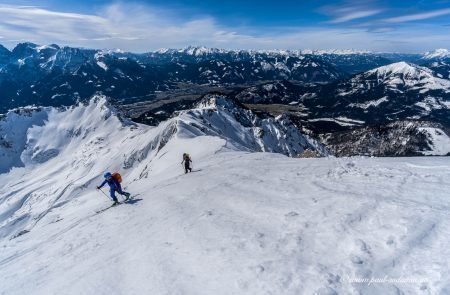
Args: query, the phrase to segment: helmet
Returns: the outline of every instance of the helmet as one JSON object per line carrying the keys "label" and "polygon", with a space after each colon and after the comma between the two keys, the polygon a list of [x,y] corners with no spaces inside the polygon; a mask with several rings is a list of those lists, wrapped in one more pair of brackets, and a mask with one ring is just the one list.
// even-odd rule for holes
{"label": "helmet", "polygon": [[109,172],[105,172],[107,173],[104,173],[104,178],[107,179],[111,178],[112,176],[113,175]]}

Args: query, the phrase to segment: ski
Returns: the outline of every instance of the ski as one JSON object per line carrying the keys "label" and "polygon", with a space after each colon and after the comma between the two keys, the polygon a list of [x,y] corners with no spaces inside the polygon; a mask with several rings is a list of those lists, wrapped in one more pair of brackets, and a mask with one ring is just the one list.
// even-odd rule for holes
{"label": "ski", "polygon": [[107,210],[122,204],[126,204],[133,201],[133,196],[129,195],[130,196],[126,197],[125,198],[123,201],[119,202],[116,204],[114,204],[100,210],[96,211],[96,215],[97,214],[101,213]]}
{"label": "ski", "polygon": [[96,215],[97,214],[101,213],[109,209],[117,206],[123,203],[120,202],[116,204],[114,204],[112,205],[103,209],[96,211]]}

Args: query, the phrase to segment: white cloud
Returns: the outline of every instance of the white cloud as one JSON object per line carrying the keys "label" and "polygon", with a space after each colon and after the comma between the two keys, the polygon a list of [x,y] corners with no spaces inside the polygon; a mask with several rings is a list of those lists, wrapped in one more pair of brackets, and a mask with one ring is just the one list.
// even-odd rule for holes
{"label": "white cloud", "polygon": [[439,10],[436,10],[423,13],[414,14],[395,17],[389,18],[383,20],[384,22],[393,23],[397,23],[414,21],[428,19],[445,15],[449,15],[450,13],[450,9],[443,9]]}
{"label": "white cloud", "polygon": [[340,16],[328,22],[331,23],[337,24],[359,19],[364,18],[378,14],[383,10],[377,9],[373,9],[369,10],[352,11],[346,14]]}
{"label": "white cloud", "polygon": [[[282,48],[291,49],[307,48],[316,49],[344,48],[365,49],[377,51],[388,51],[413,50],[418,51],[434,49],[432,47],[450,47],[450,43],[444,30],[438,30],[434,27],[427,28],[423,27],[392,31],[373,33],[364,28],[311,27],[305,28],[278,28],[270,27],[258,30],[238,27],[229,27],[219,24],[214,18],[206,16],[194,19],[184,19],[175,13],[144,5],[116,3],[105,7],[94,14],[82,14],[52,11],[43,8],[0,5],[0,36],[4,37],[1,42],[11,48],[18,42],[29,41],[41,44],[57,43],[61,45],[80,46],[94,48],[120,48],[124,50],[141,52],[163,48],[178,48],[190,45],[202,45],[221,48],[264,49]],[[363,14],[355,15],[350,12],[341,17],[341,21],[362,17]],[[411,39],[412,30],[417,37]]]}
{"label": "white cloud", "polygon": [[0,5],[0,12],[1,16],[0,23],[0,33],[7,39],[15,40],[44,41],[65,41],[80,38],[87,32],[94,35],[102,31],[106,32],[110,29],[107,20],[99,16],[51,11],[40,8],[27,6],[20,6]]}

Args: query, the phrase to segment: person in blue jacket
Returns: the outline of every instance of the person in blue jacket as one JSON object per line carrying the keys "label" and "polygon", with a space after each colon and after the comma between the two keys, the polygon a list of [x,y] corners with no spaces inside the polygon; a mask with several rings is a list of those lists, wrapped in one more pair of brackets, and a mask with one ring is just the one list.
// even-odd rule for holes
{"label": "person in blue jacket", "polygon": [[128,200],[130,193],[126,192],[123,191],[120,183],[114,178],[110,172],[106,172],[104,175],[105,180],[104,180],[100,186],[97,186],[97,189],[101,189],[105,184],[108,184],[110,188],[110,195],[114,202],[113,205],[117,205],[119,203],[117,198],[115,195],[116,190],[120,195],[125,195],[126,199],[124,200]]}

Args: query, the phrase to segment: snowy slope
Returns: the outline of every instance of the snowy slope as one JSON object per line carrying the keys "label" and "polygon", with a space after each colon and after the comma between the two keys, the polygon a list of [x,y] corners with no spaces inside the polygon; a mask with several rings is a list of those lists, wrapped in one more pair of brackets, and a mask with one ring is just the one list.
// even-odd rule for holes
{"label": "snowy slope", "polygon": [[427,64],[427,67],[434,71],[438,77],[444,78],[446,79],[450,79],[450,62],[448,61],[434,61]]}
{"label": "snowy slope", "polygon": [[[243,125],[251,115],[233,106],[233,102],[215,96],[203,101],[195,110],[187,111],[155,128],[123,121],[102,97],[89,105],[49,112],[46,124],[33,127],[27,133],[28,148],[22,156],[24,166],[0,175],[0,294],[286,294],[444,294],[450,292],[448,264],[450,223],[448,198],[450,158],[371,159],[355,158],[291,159],[280,154],[254,153],[266,147],[283,149],[283,140],[273,145],[273,134],[265,140],[255,136],[253,130],[257,124],[277,134],[283,130],[275,120]],[[125,189],[133,194],[134,201],[98,214],[94,211],[105,207],[111,202],[94,189],[105,170],[120,171],[123,176]],[[347,278],[385,278],[414,278],[423,282],[407,284],[351,284]],[[182,152],[190,152],[194,162],[194,173],[184,175],[180,164]],[[216,128],[227,119],[230,129]],[[241,125],[239,136],[234,130],[239,121]]]}
{"label": "snowy slope", "polygon": [[[161,156],[161,150],[174,138],[185,140],[207,136],[215,137],[207,143],[229,149],[250,152],[265,151],[282,153],[294,157],[307,148],[326,154],[326,150],[304,135],[285,117],[261,119],[248,110],[243,109],[234,102],[220,96],[209,96],[195,109],[183,112],[178,116],[161,124],[155,128],[144,125],[138,125],[121,118],[114,108],[109,105],[105,97],[100,96],[92,99],[90,104],[62,110],[51,108],[44,109],[33,115],[20,116],[13,113],[8,115],[2,126],[18,126],[17,131],[3,128],[2,139],[11,140],[0,149],[5,158],[9,157],[16,161],[2,161],[2,172],[12,171],[8,174],[23,173],[16,167],[25,167],[27,172],[24,177],[33,181],[28,185],[19,185],[20,189],[11,192],[5,188],[0,191],[5,194],[0,206],[0,237],[10,236],[29,229],[39,220],[55,207],[59,207],[67,202],[82,188],[90,185],[92,180],[106,169],[115,170],[136,168],[134,178],[142,178],[153,170],[161,169],[151,161]],[[46,196],[45,206],[35,206],[43,196]],[[58,184],[60,178],[66,179],[67,183],[62,186]],[[195,159],[196,150],[189,151]],[[182,145],[176,149],[182,154]],[[105,159],[98,160],[99,155],[104,155]],[[22,153],[17,152],[22,147]],[[41,180],[35,181],[36,176]],[[212,148],[211,153],[217,151]]]}
{"label": "snowy slope", "polygon": [[26,140],[26,134],[29,128],[35,125],[43,125],[48,116],[47,117],[49,109],[32,108],[24,108],[11,111],[5,115],[0,120],[0,173],[7,172],[12,166],[19,167],[24,165],[20,157],[27,143]]}
{"label": "snowy slope", "polygon": [[431,146],[431,151],[424,152],[424,154],[429,155],[450,155],[450,138],[442,129],[438,128],[428,127],[423,127],[425,128],[420,128],[425,131],[429,134],[430,138]]}

